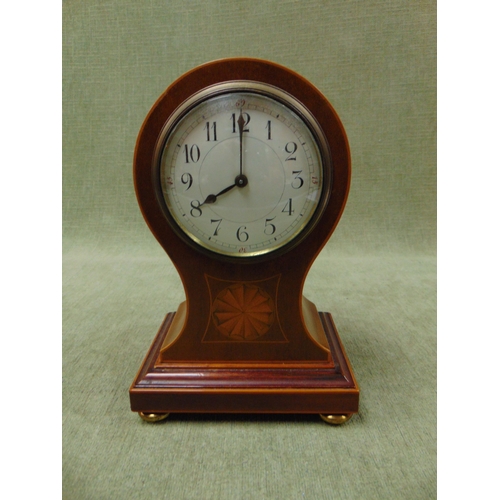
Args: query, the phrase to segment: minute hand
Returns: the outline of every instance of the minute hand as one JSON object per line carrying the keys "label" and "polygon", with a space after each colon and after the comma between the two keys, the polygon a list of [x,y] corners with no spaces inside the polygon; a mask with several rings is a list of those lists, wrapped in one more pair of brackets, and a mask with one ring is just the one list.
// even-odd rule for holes
{"label": "minute hand", "polygon": [[242,110],[240,107],[240,115],[237,122],[238,123],[239,135],[239,173],[241,177],[243,174],[243,166],[242,162],[243,154],[242,148],[243,136],[245,121],[242,114]]}

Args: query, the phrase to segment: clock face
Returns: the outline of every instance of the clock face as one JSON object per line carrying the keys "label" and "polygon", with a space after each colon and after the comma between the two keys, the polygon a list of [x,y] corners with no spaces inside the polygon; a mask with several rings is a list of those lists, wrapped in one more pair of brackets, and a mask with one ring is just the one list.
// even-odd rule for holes
{"label": "clock face", "polygon": [[291,96],[271,86],[252,82],[231,82],[213,86],[197,94],[183,104],[170,119],[163,129],[155,155],[160,198],[168,218],[184,237],[197,246],[219,254],[244,258],[266,254],[297,241],[311,229],[319,216],[326,197],[324,187],[327,183],[324,165],[328,152],[321,129],[307,110]]}

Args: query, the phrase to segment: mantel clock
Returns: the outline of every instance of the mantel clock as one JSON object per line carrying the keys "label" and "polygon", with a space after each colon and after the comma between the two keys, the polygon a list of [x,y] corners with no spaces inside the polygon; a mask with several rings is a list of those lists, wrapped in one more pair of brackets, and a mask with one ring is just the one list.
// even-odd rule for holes
{"label": "mantel clock", "polygon": [[168,313],[130,389],[131,408],[148,421],[160,420],[172,412],[295,413],[319,413],[328,423],[342,423],[358,410],[359,390],[330,313],[321,313],[302,293],[307,272],[339,221],[347,199],[350,179],[350,158],[347,138],[340,120],[328,101],[314,86],[293,71],[271,62],[246,58],[218,60],[193,69],[174,82],[156,102],[146,118],[138,137],[134,160],[135,188],[141,211],[151,231],[174,263],[184,286],[186,299],[175,312]]}

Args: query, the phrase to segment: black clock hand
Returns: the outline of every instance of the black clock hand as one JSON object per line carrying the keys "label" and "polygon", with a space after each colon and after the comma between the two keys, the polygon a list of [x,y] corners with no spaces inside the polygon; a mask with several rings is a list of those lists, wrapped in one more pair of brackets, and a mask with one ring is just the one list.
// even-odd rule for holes
{"label": "black clock hand", "polygon": [[227,187],[215,195],[213,194],[208,195],[204,202],[200,205],[200,207],[205,204],[210,204],[215,203],[215,202],[219,196],[229,191],[234,188],[237,184],[236,183],[229,186]]}
{"label": "black clock hand", "polygon": [[243,174],[242,156],[243,156],[242,152],[243,132],[245,121],[242,114],[242,108],[240,108],[240,115],[237,122],[238,123],[239,135],[239,161],[240,159],[239,166],[240,167],[239,172],[240,176],[244,175]]}
{"label": "black clock hand", "polygon": [[211,194],[207,196],[205,200],[200,206],[200,207],[205,204],[211,204],[215,202],[219,196],[226,193],[235,187],[245,187],[248,183],[246,176],[242,175],[238,175],[235,179],[235,183],[225,188],[217,194]]}

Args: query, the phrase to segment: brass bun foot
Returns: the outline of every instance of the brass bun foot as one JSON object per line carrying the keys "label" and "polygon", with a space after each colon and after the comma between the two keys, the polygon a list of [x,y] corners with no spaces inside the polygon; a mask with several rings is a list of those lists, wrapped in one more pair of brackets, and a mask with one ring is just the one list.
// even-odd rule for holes
{"label": "brass bun foot", "polygon": [[335,415],[328,415],[320,414],[321,419],[325,422],[331,425],[340,425],[345,423],[350,420],[353,415],[354,414],[347,414],[339,415],[341,414]]}
{"label": "brass bun foot", "polygon": [[149,413],[139,412],[139,415],[144,421],[149,422],[156,422],[161,421],[165,419],[169,416],[169,413]]}

